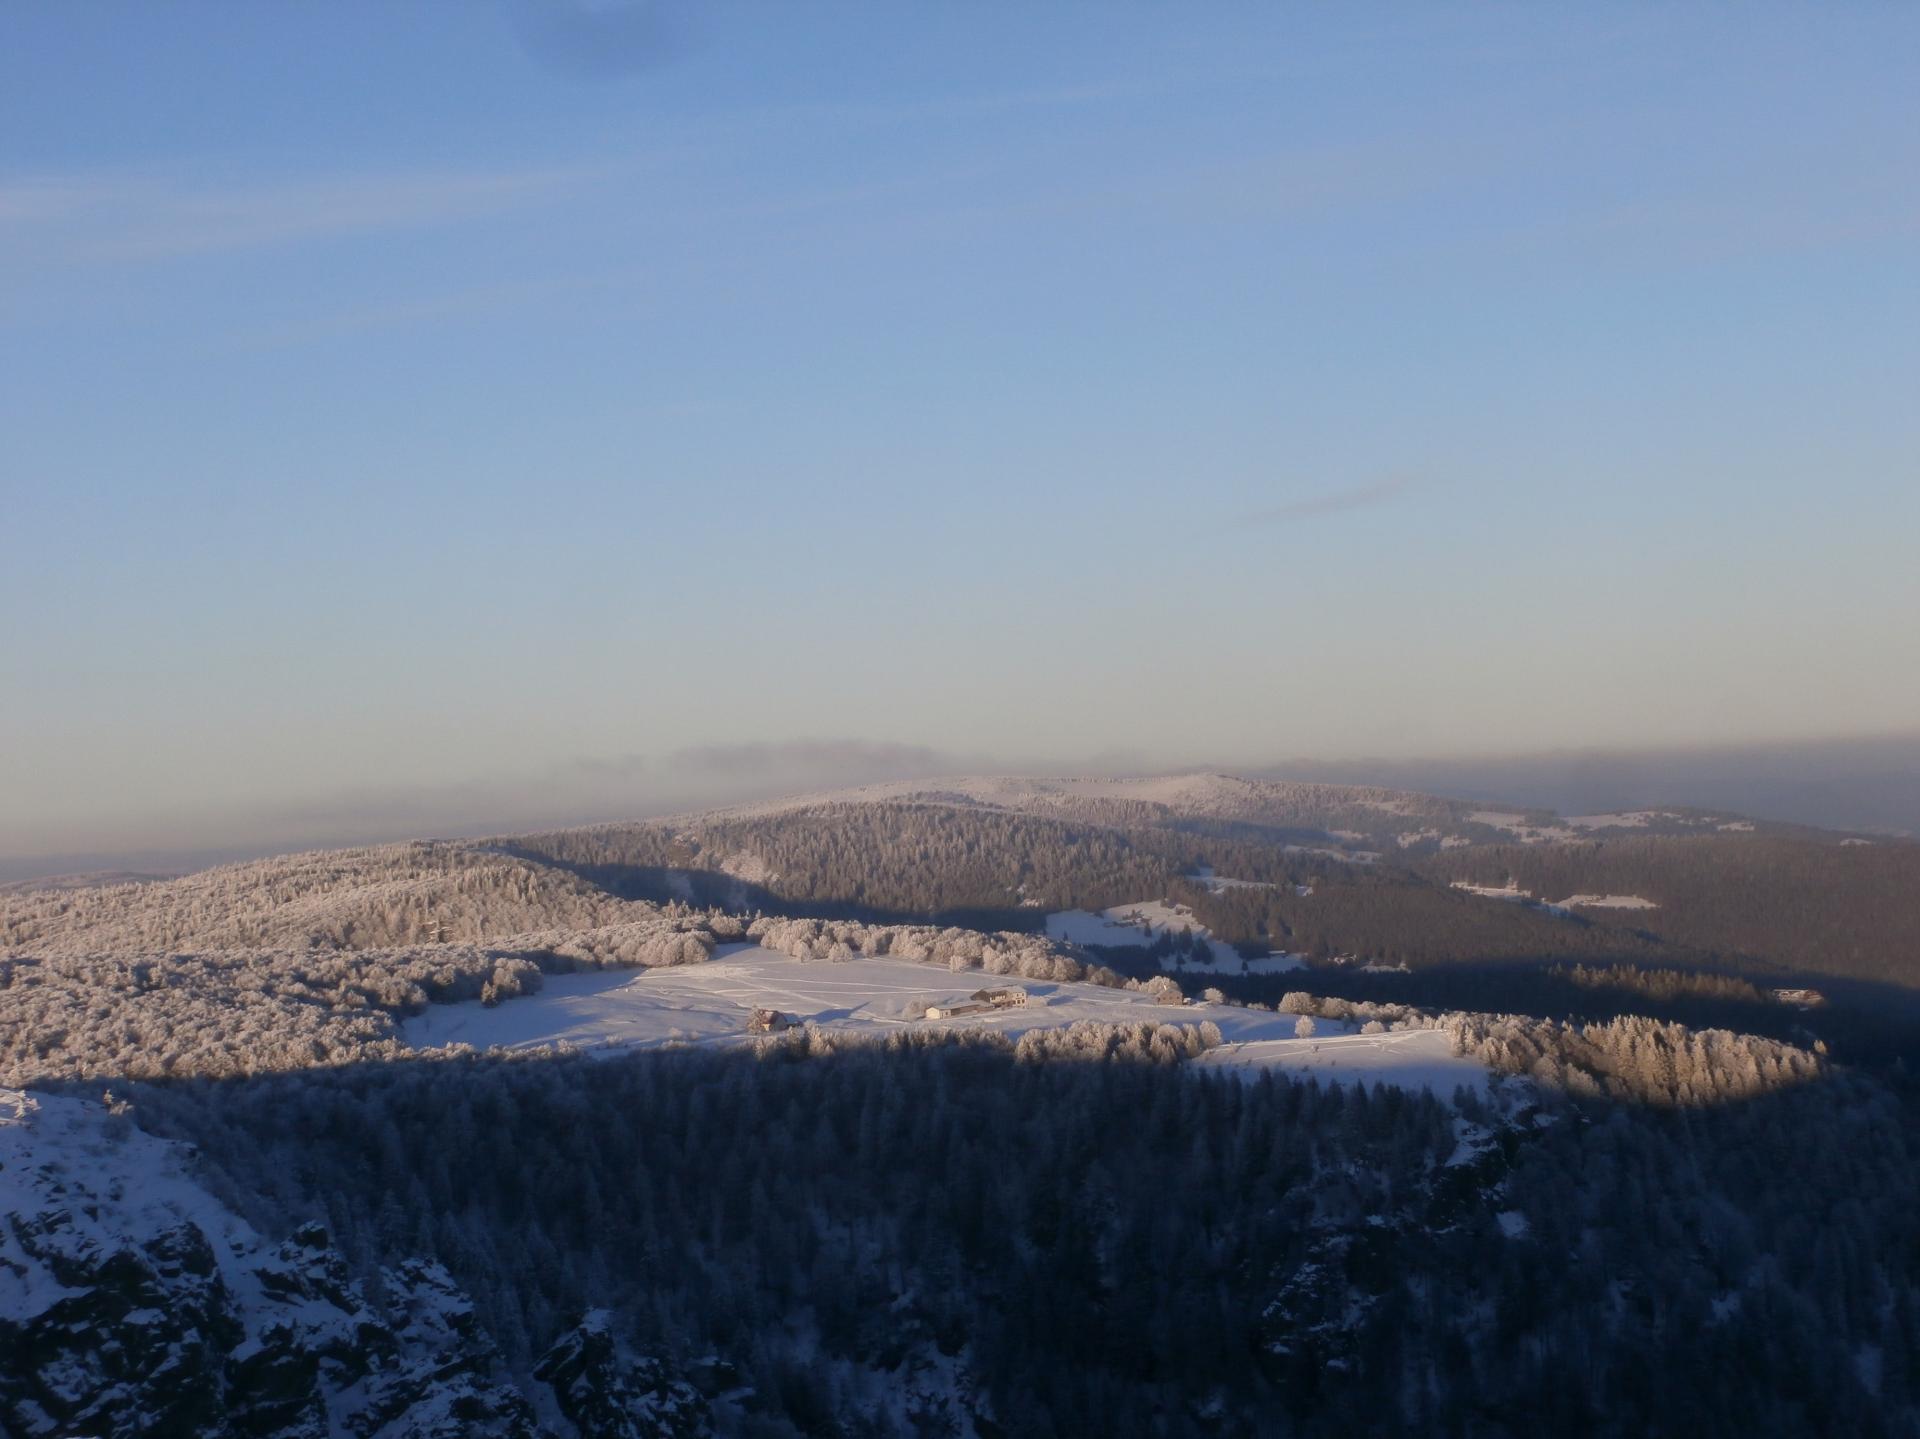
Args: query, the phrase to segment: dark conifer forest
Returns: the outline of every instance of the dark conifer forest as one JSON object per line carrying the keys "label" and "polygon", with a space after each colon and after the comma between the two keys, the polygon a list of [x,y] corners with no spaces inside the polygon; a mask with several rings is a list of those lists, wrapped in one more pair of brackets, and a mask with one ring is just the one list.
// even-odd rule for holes
{"label": "dark conifer forest", "polygon": [[[763,815],[569,831],[501,842],[505,852],[560,866],[630,897],[756,903],[772,909],[868,918],[990,920],[996,928],[1034,927],[1048,910],[1105,907],[1165,895],[1189,904],[1218,937],[1233,942],[1421,966],[1508,960],[1649,961],[1909,984],[1920,981],[1920,921],[1903,898],[1920,891],[1920,842],[1847,843],[1780,833],[1712,833],[1386,853],[1295,826],[1195,822],[1166,815],[1078,821],[980,806],[910,803],[817,805]],[[1578,895],[1627,895],[1649,901],[1645,909],[1555,911],[1542,907]],[[1455,887],[1456,882],[1498,887],[1514,882],[1538,904],[1500,904]],[[1247,883],[1214,889],[1194,878],[1208,871]]]}
{"label": "dark conifer forest", "polygon": [[1502,1124],[1474,1099],[1197,1074],[1141,1056],[1033,1061],[964,1042],[741,1057],[700,1054],[377,1065],[144,1092],[135,1101],[153,1128],[193,1139],[243,1206],[321,1222],[363,1272],[412,1254],[440,1258],[472,1296],[511,1366],[526,1367],[585,1310],[609,1309],[625,1342],[705,1385],[740,1434],[896,1432],[871,1418],[893,1395],[917,1432],[946,1432],[968,1411],[982,1434],[1121,1434],[1719,1435],[1915,1433],[1911,1380],[1920,1354],[1920,1155],[1914,1095],[1847,1078],[1705,1109],[1557,1105]]}

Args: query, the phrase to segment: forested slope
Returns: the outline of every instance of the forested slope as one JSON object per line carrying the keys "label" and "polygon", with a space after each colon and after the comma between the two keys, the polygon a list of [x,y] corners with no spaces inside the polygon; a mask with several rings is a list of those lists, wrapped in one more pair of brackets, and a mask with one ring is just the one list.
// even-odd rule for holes
{"label": "forested slope", "polygon": [[1182,876],[1170,882],[1169,891],[1217,935],[1232,942],[1254,942],[1320,959],[1343,957],[1364,962],[1429,967],[1457,964],[1580,962],[1697,963],[1706,957],[1623,927],[1599,927],[1579,916],[1563,917],[1521,905],[1492,903],[1394,865],[1339,869],[1318,877],[1304,894],[1293,884],[1265,888],[1237,887],[1215,892]]}
{"label": "forested slope", "polygon": [[599,827],[518,837],[499,843],[506,853],[559,864],[610,888],[652,898],[691,891],[703,899],[835,914],[885,914],[930,918],[971,915],[1032,926],[1047,910],[1111,905],[1160,894],[1171,878],[1210,861],[1246,871],[1249,878],[1298,881],[1323,871],[1327,859],[1287,852],[1284,846],[1199,836],[1175,828],[1120,828],[972,806],[910,801],[884,804],[830,804],[766,814],[726,815],[687,821]]}
{"label": "forested slope", "polygon": [[419,842],[367,848],[315,852],[223,866],[166,881],[38,892],[0,898],[0,951],[52,954],[171,952],[205,949],[312,947],[349,949],[453,941],[478,942],[540,928],[586,928],[618,922],[632,913],[622,901],[565,871],[461,843]]}
{"label": "forested slope", "polygon": [[1440,880],[1499,885],[1511,880],[1540,899],[1554,901],[1582,893],[1643,896],[1657,907],[1632,911],[1587,910],[1585,917],[1596,926],[1651,934],[1674,946],[1713,952],[1732,960],[1755,959],[1787,970],[1913,985],[1920,979],[1920,844],[1902,841],[1838,845],[1762,836],[1636,838],[1543,847],[1508,846],[1460,851],[1424,860],[1420,870]]}
{"label": "forested slope", "polygon": [[705,1384],[725,1433],[1064,1433],[1167,1434],[1601,1435],[1913,1434],[1919,1327],[1913,1114],[1889,1091],[1841,1080],[1701,1112],[1602,1107],[1512,1129],[1482,1129],[1435,1097],[1222,1078],[1130,1061],[1028,1063],[989,1047],[940,1045],[846,1051],[827,1062],[668,1054],[598,1062],[547,1059],[366,1067],[136,1095],[148,1123],[198,1144],[232,1190],[271,1212],[324,1219],[361,1267],[398,1253],[443,1258],[514,1366],[524,1366],[589,1307],[605,1306],[622,1341]]}
{"label": "forested slope", "polygon": [[[1143,802],[1068,795],[1060,807],[1139,822],[1104,824],[987,805],[974,796],[915,793],[898,799],[839,802],[524,836],[499,843],[506,853],[565,868],[617,892],[804,913],[957,920],[1007,928],[1036,926],[1047,911],[1169,899],[1185,904],[1220,939],[1309,955],[1415,966],[1502,963],[1629,963],[1734,969],[1763,976],[1807,972],[1907,984],[1920,981],[1920,919],[1903,897],[1920,891],[1920,844],[1850,844],[1755,832],[1460,846],[1423,855],[1368,853],[1231,817],[1208,818]],[[1561,913],[1466,893],[1454,881],[1501,887],[1511,878],[1540,899],[1581,895],[1644,898],[1652,908],[1576,908]],[[1212,886],[1196,877],[1209,870],[1239,883]]]}
{"label": "forested slope", "polygon": [[[1803,1029],[1877,1060],[1909,1052],[1919,1018],[1904,998],[1920,975],[1920,846],[1740,832],[1500,845],[1372,856],[1339,836],[1278,830],[1264,819],[1411,803],[1388,793],[1302,800],[1292,793],[1195,776],[1175,782],[1025,782],[1011,802],[999,781],[948,794],[918,790],[866,800],[764,807],[469,843],[428,842],[303,855],[218,868],[172,881],[0,896],[0,1048],[11,1076],[258,1069],[367,1056],[392,1043],[391,1023],[429,1001],[527,993],[543,973],[583,965],[672,963],[742,933],[757,913],[947,931],[903,946],[981,965],[978,931],[1036,931],[1049,912],[1167,899],[1246,952],[1304,955],[1316,968],[1286,986],[1449,1009],[1512,1010],[1601,1020],[1631,1012],[1798,1037]],[[1549,978],[1574,966],[1615,973],[1620,966],[1742,974],[1765,986],[1812,974],[1835,1002],[1815,1020],[1757,1011],[1752,1003],[1638,1001]],[[1090,959],[1144,978],[1157,961],[1110,952],[1073,956],[1038,938],[994,941],[1013,973],[1084,973]],[[1647,907],[1549,909],[1457,889],[1456,880],[1497,888],[1512,880],[1539,900],[1625,896]],[[1271,983],[1220,980],[1240,998],[1277,998]],[[1366,965],[1409,968],[1409,976],[1357,975]],[[1215,981],[1202,970],[1188,978],[1194,992]],[[1382,809],[1397,824],[1422,815]]]}

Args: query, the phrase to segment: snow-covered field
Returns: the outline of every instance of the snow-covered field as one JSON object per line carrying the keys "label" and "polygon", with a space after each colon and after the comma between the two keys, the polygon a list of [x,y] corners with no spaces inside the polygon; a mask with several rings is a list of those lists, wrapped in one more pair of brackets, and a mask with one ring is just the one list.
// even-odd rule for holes
{"label": "snow-covered field", "polygon": [[[803,962],[754,946],[732,946],[704,964],[635,971],[601,972],[549,977],[540,993],[487,1007],[477,1002],[433,1006],[404,1025],[405,1040],[419,1049],[454,1043],[523,1049],[569,1044],[588,1049],[741,1042],[750,1010],[769,1007],[827,1030],[882,1035],[908,1026],[983,1028],[1009,1035],[1086,1020],[1101,1022],[1214,1022],[1231,1048],[1214,1062],[1317,1072],[1323,1079],[1431,1087],[1447,1095],[1461,1082],[1485,1084],[1488,1072],[1476,1062],[1452,1057],[1446,1036],[1431,1030],[1362,1036],[1340,1022],[1316,1021],[1317,1035],[1297,1037],[1297,1016],[1223,1005],[1161,1006],[1139,991],[1109,989],[1089,984],[1020,980],[880,958]],[[964,1000],[978,987],[1008,985],[1027,991],[1027,1006],[929,1022],[922,1017],[930,1005]]]}
{"label": "snow-covered field", "polygon": [[1114,907],[1098,912],[1071,910],[1049,914],[1046,919],[1046,933],[1050,939],[1083,945],[1138,946],[1149,944],[1163,931],[1184,935],[1200,927],[1189,912],[1157,901],[1144,901]]}
{"label": "snow-covered field", "polygon": [[1220,876],[1209,866],[1200,866],[1193,876],[1212,893],[1219,894],[1235,889],[1269,889],[1277,887],[1274,882],[1247,880]]}
{"label": "snow-covered field", "polygon": [[1046,917],[1046,931],[1050,939],[1076,944],[1127,947],[1150,945],[1162,932],[1183,936],[1197,933],[1204,937],[1212,956],[1212,965],[1195,964],[1185,952],[1163,958],[1162,967],[1183,972],[1231,975],[1285,973],[1305,966],[1298,956],[1277,952],[1248,961],[1232,946],[1218,940],[1183,906],[1171,906],[1156,900],[1116,906],[1097,913],[1081,910],[1055,912]]}
{"label": "snow-covered field", "polygon": [[[1210,972],[1258,976],[1280,974],[1307,968],[1306,959],[1301,955],[1280,951],[1274,951],[1264,956],[1245,958],[1235,952],[1231,960],[1217,962]],[[1175,962],[1165,967],[1183,973],[1192,974],[1208,972],[1204,967],[1175,955]]]}
{"label": "snow-covered field", "polygon": [[1656,821],[1676,821],[1683,817],[1664,811],[1642,811],[1607,813],[1566,817],[1565,823],[1581,829],[1630,828],[1644,828]]}
{"label": "snow-covered field", "polygon": [[1446,1097],[1463,1085],[1486,1093],[1490,1072],[1477,1061],[1454,1054],[1449,1036],[1437,1030],[1408,1030],[1369,1035],[1320,1019],[1314,1037],[1231,1042],[1200,1057],[1198,1064],[1254,1070],[1269,1068],[1296,1074],[1310,1074],[1321,1080],[1387,1084],[1407,1089],[1424,1088]]}
{"label": "snow-covered field", "polygon": [[1657,902],[1635,895],[1595,894],[1575,894],[1554,902],[1539,899],[1510,879],[1506,885],[1498,887],[1479,885],[1460,880],[1453,881],[1451,887],[1480,897],[1511,902],[1532,904],[1548,911],[1565,915],[1573,908],[1644,910],[1658,908]]}
{"label": "snow-covered field", "polygon": [[1555,843],[1577,838],[1579,832],[1565,824],[1531,824],[1524,814],[1495,810],[1472,811],[1468,816],[1469,821],[1505,831],[1523,844]]}
{"label": "snow-covered field", "polygon": [[1308,855],[1361,865],[1375,864],[1381,856],[1377,852],[1293,844],[1288,844],[1281,847],[1286,854]]}
{"label": "snow-covered field", "polygon": [[1531,895],[1526,891],[1520,889],[1516,883],[1510,880],[1507,885],[1498,887],[1481,885],[1462,880],[1454,880],[1451,887],[1480,897],[1515,902],[1524,902],[1531,899]]}

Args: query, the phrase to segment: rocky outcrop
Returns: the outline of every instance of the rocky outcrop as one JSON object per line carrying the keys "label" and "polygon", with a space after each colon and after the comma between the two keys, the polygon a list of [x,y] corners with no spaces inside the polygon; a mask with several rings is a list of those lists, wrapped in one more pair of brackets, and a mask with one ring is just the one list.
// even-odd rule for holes
{"label": "rocky outcrop", "polygon": [[0,1432],[12,1436],[208,1436],[212,1439],[323,1439],[342,1434],[362,1439],[537,1439],[534,1408],[503,1373],[493,1343],[477,1323],[470,1303],[439,1264],[410,1260],[382,1273],[377,1303],[353,1277],[321,1227],[309,1225],[278,1246],[269,1244],[188,1177],[181,1147],[138,1133],[124,1117],[76,1100],[0,1090]]}
{"label": "rocky outcrop", "polygon": [[706,1402],[693,1387],[670,1376],[657,1360],[631,1355],[616,1339],[607,1312],[595,1309],[550,1349],[535,1366],[534,1376],[551,1387],[558,1407],[584,1439],[685,1439],[708,1432],[710,1424]]}

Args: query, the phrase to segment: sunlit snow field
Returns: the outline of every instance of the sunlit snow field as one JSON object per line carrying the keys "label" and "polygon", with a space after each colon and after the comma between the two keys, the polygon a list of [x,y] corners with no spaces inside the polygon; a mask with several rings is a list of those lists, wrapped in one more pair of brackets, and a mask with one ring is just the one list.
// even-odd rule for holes
{"label": "sunlit snow field", "polygon": [[[1049,939],[1077,944],[1125,947],[1146,945],[1164,933],[1185,937],[1196,931],[1204,936],[1212,957],[1212,965],[1196,966],[1184,951],[1162,959],[1162,968],[1197,974],[1206,968],[1221,974],[1275,974],[1305,967],[1302,959],[1282,953],[1245,960],[1233,946],[1214,938],[1186,909],[1157,901],[1145,901],[1113,907],[1096,913],[1082,909],[1047,914],[1045,924]],[[1242,884],[1247,882],[1208,880],[1212,883]]]}
{"label": "sunlit snow field", "polygon": [[[879,1034],[906,1028],[975,1027],[1017,1036],[1025,1031],[1087,1020],[1110,1022],[1214,1022],[1227,1042],[1200,1063],[1309,1072],[1326,1081],[1382,1082],[1450,1094],[1460,1084],[1485,1088],[1489,1072],[1477,1062],[1453,1055],[1447,1036],[1434,1030],[1360,1035],[1354,1026],[1318,1019],[1313,1037],[1296,1037],[1297,1016],[1222,1005],[1160,1006],[1143,993],[1084,984],[1019,980],[880,958],[802,962],[756,946],[725,946],[704,964],[635,971],[606,971],[548,977],[540,993],[485,1007],[477,1001],[433,1006],[404,1025],[406,1042],[420,1049],[455,1043],[525,1049],[566,1043],[586,1049],[660,1046],[671,1043],[728,1043],[744,1040],[747,1015],[753,1008],[772,1008],[824,1029]],[[1010,984],[1029,993],[1027,1006],[931,1022],[922,1017],[929,1006],[964,1001],[976,988]]]}

